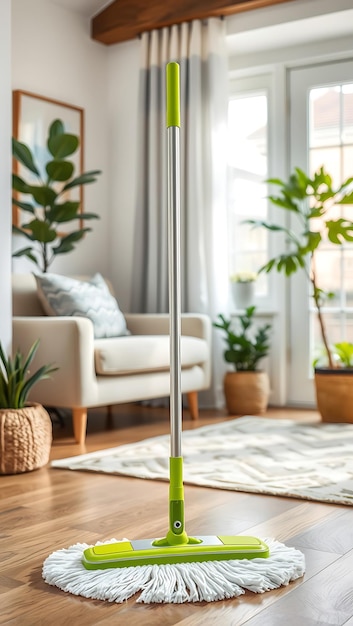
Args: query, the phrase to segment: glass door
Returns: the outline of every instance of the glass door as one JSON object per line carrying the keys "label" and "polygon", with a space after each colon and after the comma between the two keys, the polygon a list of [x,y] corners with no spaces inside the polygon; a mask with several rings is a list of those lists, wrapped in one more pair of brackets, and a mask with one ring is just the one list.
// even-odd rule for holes
{"label": "glass door", "polygon": [[[353,61],[344,61],[290,70],[289,83],[290,113],[290,171],[297,166],[312,175],[322,164],[331,175],[336,187],[349,176],[353,176]],[[290,344],[288,403],[305,406],[315,403],[313,375],[313,361],[321,353],[321,340],[314,307],[309,294],[309,287],[302,271],[291,278],[288,333]],[[335,246],[328,242],[319,254],[317,268],[320,281],[319,286],[334,293],[334,297],[326,303],[324,311],[330,343],[346,340],[353,342],[353,243]],[[342,217],[353,218],[353,206],[340,209]],[[338,217],[336,207],[334,217]]]}

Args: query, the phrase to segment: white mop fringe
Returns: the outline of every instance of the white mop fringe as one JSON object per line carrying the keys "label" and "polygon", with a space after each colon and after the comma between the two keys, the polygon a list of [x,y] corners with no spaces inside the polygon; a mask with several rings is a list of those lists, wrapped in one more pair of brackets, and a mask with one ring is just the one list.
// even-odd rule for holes
{"label": "white mop fringe", "polygon": [[[278,541],[271,539],[264,539],[265,543],[270,547],[270,557],[262,558],[235,560],[139,566],[98,570],[86,570],[81,561],[83,550],[90,546],[86,544],[76,544],[66,549],[59,550],[48,556],[43,565],[43,578],[45,582],[66,592],[88,598],[120,603],[141,592],[136,601],[146,603],[178,603],[222,600],[239,596],[248,590],[258,594],[286,585],[302,576],[305,571],[305,556],[295,548],[286,546]],[[116,542],[116,539],[110,539],[108,543]]]}

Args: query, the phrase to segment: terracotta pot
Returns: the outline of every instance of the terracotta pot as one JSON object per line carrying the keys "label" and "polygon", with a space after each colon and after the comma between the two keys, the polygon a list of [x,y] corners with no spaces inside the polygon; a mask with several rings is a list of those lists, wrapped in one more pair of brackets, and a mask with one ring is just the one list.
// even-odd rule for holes
{"label": "terracotta pot", "polygon": [[324,422],[337,422],[335,423],[346,422],[353,423],[353,369],[340,369],[318,368],[315,371],[315,382],[317,405],[319,411]]}
{"label": "terracotta pot", "polygon": [[268,405],[270,390],[269,378],[267,372],[261,371],[242,371],[238,372],[227,372],[224,379],[224,389],[227,409],[230,414],[239,415],[255,415],[264,413]]}
{"label": "terracotta pot", "polygon": [[52,423],[49,415],[42,405],[33,403],[21,409],[0,409],[0,474],[16,474],[31,471],[39,468],[43,466],[48,462],[49,458],[52,440]]}

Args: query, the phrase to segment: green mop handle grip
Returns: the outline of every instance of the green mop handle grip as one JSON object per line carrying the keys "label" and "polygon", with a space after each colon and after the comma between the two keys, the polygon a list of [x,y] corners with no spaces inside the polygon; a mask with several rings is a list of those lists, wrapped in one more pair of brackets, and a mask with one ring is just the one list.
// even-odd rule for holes
{"label": "green mop handle grip", "polygon": [[184,498],[183,475],[183,457],[170,457],[170,476],[169,499],[169,530],[167,534],[167,538],[169,545],[176,545],[184,543],[187,543],[188,539],[185,529],[184,512]]}
{"label": "green mop handle grip", "polygon": [[180,127],[180,107],[179,84],[179,64],[175,62],[171,62],[167,64],[166,73],[167,108],[167,113],[166,117],[167,121],[167,127],[175,126]]}

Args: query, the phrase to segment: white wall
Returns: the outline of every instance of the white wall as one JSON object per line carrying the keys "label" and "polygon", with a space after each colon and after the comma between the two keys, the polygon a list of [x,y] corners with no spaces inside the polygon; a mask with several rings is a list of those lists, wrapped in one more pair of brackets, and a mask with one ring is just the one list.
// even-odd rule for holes
{"label": "white wall", "polygon": [[10,182],[11,178],[11,76],[10,36],[11,32],[11,0],[1,0],[0,5],[0,91],[1,95],[0,102],[0,229],[0,340],[7,354],[11,351],[11,317],[12,313],[11,298],[11,190]]}
{"label": "white wall", "polygon": [[[90,23],[77,13],[51,3],[46,0],[12,0],[12,89],[26,90],[84,108],[85,112],[85,169],[100,169],[103,173],[97,182],[85,187],[85,211],[99,213],[101,219],[86,224],[93,229],[78,245],[74,252],[57,257],[50,269],[59,273],[91,273],[97,270],[109,276],[108,257],[109,208],[108,195],[109,181],[108,164],[109,128],[107,112],[107,68],[108,48],[90,39]],[[23,258],[13,259],[13,272],[32,271],[36,266]],[[24,240],[16,237],[16,247],[23,246]]]}

